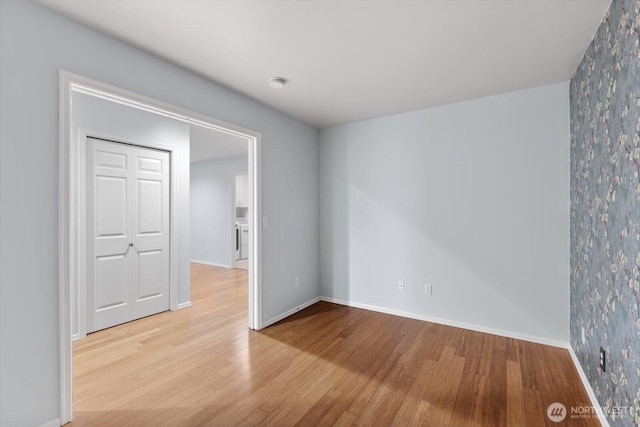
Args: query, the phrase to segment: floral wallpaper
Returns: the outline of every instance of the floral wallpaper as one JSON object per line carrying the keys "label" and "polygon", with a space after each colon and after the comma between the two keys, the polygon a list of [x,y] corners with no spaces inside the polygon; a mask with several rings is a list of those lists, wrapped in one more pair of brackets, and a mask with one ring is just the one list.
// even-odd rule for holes
{"label": "floral wallpaper", "polygon": [[[640,0],[614,0],[583,58],[570,85],[571,131],[571,253],[570,314],[571,343],[586,374],[612,426],[640,426],[640,108]],[[607,355],[605,373],[599,369],[599,347],[605,348]]]}

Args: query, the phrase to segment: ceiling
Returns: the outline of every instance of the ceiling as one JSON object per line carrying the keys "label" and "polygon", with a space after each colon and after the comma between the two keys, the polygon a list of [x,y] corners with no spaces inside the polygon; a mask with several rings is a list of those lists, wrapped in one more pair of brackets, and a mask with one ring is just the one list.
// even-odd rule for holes
{"label": "ceiling", "polygon": [[[317,127],[323,127],[430,107],[569,80],[612,0],[463,0],[385,1],[243,1],[168,0],[160,1],[132,0],[40,0],[44,5],[175,63]],[[267,81],[274,76],[282,76],[289,81],[283,89],[271,89]]]}
{"label": "ceiling", "polygon": [[248,140],[244,138],[219,131],[195,125],[190,125],[190,163],[212,160],[218,160],[233,157],[244,156],[248,156]]}

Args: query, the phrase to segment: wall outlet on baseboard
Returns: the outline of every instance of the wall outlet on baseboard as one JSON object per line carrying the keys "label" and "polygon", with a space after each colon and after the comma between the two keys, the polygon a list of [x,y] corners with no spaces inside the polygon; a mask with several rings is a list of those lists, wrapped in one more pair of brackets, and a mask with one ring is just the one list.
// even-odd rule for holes
{"label": "wall outlet on baseboard", "polygon": [[424,293],[427,295],[432,295],[432,285],[426,284],[424,286]]}
{"label": "wall outlet on baseboard", "polygon": [[599,366],[601,370],[603,373],[606,372],[606,352],[604,348],[602,347],[600,347]]}
{"label": "wall outlet on baseboard", "polygon": [[405,291],[405,282],[403,281],[399,281],[398,284],[398,290],[401,291]]}
{"label": "wall outlet on baseboard", "polygon": [[294,287],[297,288],[300,286],[300,282],[299,278],[296,277],[294,281]]}

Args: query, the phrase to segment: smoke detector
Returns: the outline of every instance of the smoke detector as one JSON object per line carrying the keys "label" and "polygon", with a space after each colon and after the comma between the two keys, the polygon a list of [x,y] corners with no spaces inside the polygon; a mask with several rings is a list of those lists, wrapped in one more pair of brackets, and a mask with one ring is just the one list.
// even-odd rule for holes
{"label": "smoke detector", "polygon": [[281,77],[274,77],[269,80],[269,83],[272,88],[280,89],[285,85],[286,81],[287,80]]}

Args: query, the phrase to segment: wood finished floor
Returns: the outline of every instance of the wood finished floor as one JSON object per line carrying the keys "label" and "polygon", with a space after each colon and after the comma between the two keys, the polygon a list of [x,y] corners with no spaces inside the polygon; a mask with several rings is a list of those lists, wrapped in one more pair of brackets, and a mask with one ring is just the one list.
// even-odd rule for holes
{"label": "wood finished floor", "polygon": [[440,426],[599,426],[597,419],[567,419],[560,423],[551,423],[545,415],[548,404],[559,401],[567,407],[590,404],[567,350],[321,302],[259,332],[247,330],[247,272],[192,264],[192,308],[163,313],[89,335],[74,345],[74,426],[317,426],[321,425]]}

